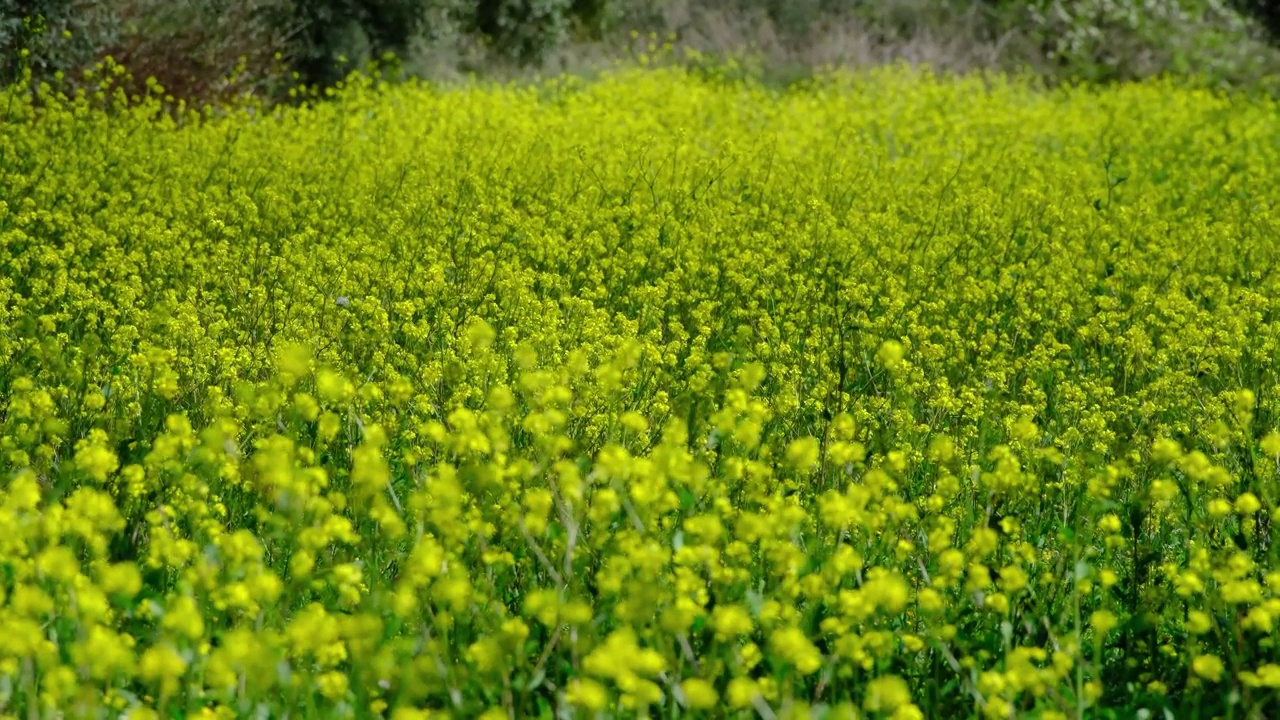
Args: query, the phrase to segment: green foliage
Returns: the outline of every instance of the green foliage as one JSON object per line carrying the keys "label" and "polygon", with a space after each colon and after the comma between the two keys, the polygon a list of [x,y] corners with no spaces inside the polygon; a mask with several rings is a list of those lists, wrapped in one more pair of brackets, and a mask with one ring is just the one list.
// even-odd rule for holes
{"label": "green foliage", "polygon": [[492,41],[500,53],[524,62],[533,62],[545,57],[549,52],[563,45],[569,38],[573,20],[574,0],[478,0],[472,21],[476,30]]}
{"label": "green foliage", "polygon": [[1280,42],[1280,5],[1270,0],[1233,0],[1233,6],[1237,7],[1240,11],[1255,19],[1267,32],[1272,43]]}
{"label": "green foliage", "polygon": [[[761,54],[760,64],[776,77],[803,77],[825,62],[867,62],[901,57],[950,69],[1032,70],[1051,80],[1109,82],[1169,73],[1221,86],[1270,87],[1280,68],[1280,49],[1264,41],[1280,27],[1274,5],[1253,0],[734,0],[372,0],[0,0],[0,81],[14,81],[26,68],[44,80],[62,72],[72,78],[107,55],[126,63],[140,79],[154,74],[165,87],[183,96],[219,101],[248,92],[265,95],[284,86],[278,55],[309,84],[330,87],[350,71],[393,54],[414,68],[416,58],[444,58],[442,69],[541,68],[551,57],[571,68],[576,54],[612,54],[624,57],[633,47],[629,31],[675,38],[676,44],[721,57],[747,49]],[[233,72],[240,78],[234,85],[225,81]]]}
{"label": "green foliage", "polygon": [[100,3],[90,0],[0,0],[0,83],[10,84],[28,69],[38,77],[49,77],[55,73],[73,71],[92,59],[99,48],[118,38],[118,29]]}
{"label": "green foliage", "polygon": [[306,83],[329,87],[365,61],[379,58],[388,53],[404,53],[412,40],[424,32],[439,32],[441,23],[451,18],[465,3],[452,0],[314,0],[307,2],[295,2],[293,20],[299,31],[290,52],[291,59]]}
{"label": "green foliage", "polygon": [[119,63],[126,63],[139,82],[128,91],[142,92],[146,78],[153,77],[174,94],[206,101],[226,101],[245,94],[268,94],[278,85],[284,70],[275,55],[286,51],[290,0],[69,0],[54,2],[8,2],[9,7],[0,7],[0,81],[11,82],[28,70],[36,81],[55,81],[66,89],[86,85],[84,74],[109,57]]}
{"label": "green foliage", "polygon": [[323,0],[311,3],[298,3],[298,23],[305,29],[292,55],[306,80],[321,85],[330,85],[356,66],[390,53],[404,54],[412,45],[455,44],[466,38],[477,38],[495,58],[533,66],[579,37],[600,37],[621,22],[620,3],[616,0]]}
{"label": "green foliage", "polygon": [[845,2],[841,0],[716,0],[705,5],[733,14],[753,19],[765,19],[784,34],[795,37],[803,36],[824,20],[841,19],[848,16],[851,11],[857,9],[866,10],[875,3],[857,2]]}
{"label": "green foliage", "polygon": [[1031,0],[1027,2],[1005,2],[996,3],[1005,14],[1006,20],[1027,28],[1053,62],[1074,79],[1105,81],[1146,76],[1163,72],[1204,76],[1218,81],[1254,78],[1260,73],[1258,58],[1268,51],[1251,33],[1250,21],[1225,0]]}

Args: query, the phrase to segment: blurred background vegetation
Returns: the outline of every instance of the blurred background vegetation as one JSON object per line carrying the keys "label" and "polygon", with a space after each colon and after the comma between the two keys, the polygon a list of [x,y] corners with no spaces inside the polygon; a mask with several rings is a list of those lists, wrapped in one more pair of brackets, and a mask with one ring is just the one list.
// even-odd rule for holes
{"label": "blurred background vegetation", "polygon": [[1051,82],[1086,80],[1099,83],[1173,73],[1217,86],[1272,89],[1280,70],[1280,8],[1271,0],[0,0],[0,82],[10,82],[29,69],[35,78],[76,82],[108,55],[141,80],[153,75],[171,94],[201,101],[225,101],[245,94],[271,98],[299,82],[328,86],[352,69],[393,52],[392,70],[439,80],[475,75],[506,78],[553,72],[589,72],[617,58],[650,51],[653,38],[674,48],[673,58],[741,56],[767,80],[785,83],[830,65],[862,65],[903,60],[958,71],[986,68],[1034,72]]}

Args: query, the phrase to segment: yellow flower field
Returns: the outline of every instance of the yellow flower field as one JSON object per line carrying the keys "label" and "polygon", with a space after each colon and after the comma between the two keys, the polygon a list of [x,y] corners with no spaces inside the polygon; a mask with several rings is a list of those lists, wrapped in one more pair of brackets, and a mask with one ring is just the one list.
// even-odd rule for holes
{"label": "yellow flower field", "polygon": [[1280,516],[1280,182],[1280,120],[1275,103],[1157,83],[1047,91],[1005,78],[940,78],[903,68],[829,75],[785,91],[721,73],[649,68],[519,86],[384,85],[355,77],[332,98],[291,109],[185,110],[153,94],[129,103],[105,65],[100,93],[69,98],[16,86],[0,97],[0,710],[11,717],[473,717],[1048,718],[1275,717],[1280,710],[1280,556],[1271,529]]}

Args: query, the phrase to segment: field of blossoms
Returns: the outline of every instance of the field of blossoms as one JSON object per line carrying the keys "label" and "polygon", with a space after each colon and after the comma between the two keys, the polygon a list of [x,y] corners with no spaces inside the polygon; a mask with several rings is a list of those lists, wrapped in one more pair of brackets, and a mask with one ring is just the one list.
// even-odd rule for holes
{"label": "field of blossoms", "polygon": [[353,78],[330,98],[287,109],[185,110],[152,93],[130,103],[107,66],[101,92],[68,98],[18,85],[0,94],[0,708],[4,717],[507,718],[1264,718],[1280,714],[1280,548],[1280,354],[1280,114],[1275,103],[1157,83],[1048,91],[1003,78],[942,78],[900,68],[823,76],[787,91],[715,73],[650,68],[516,86],[386,85]]}

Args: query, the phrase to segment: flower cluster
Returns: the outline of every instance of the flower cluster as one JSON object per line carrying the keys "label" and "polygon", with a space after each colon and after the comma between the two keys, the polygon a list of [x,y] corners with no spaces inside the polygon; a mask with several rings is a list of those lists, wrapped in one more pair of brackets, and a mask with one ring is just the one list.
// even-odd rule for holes
{"label": "flower cluster", "polygon": [[1280,115],[1272,101],[1221,96],[1164,83],[1046,90],[1003,78],[945,78],[903,68],[824,76],[784,91],[715,72],[649,68],[524,86],[384,84],[354,76],[330,98],[286,108],[187,109],[151,83],[148,97],[124,97],[107,62],[97,94],[15,85],[0,103],[0,714],[93,716],[556,717],[643,716],[884,717],[1266,716],[1280,703],[1280,556],[1271,531],[1280,513],[1280,252],[1276,244]]}

